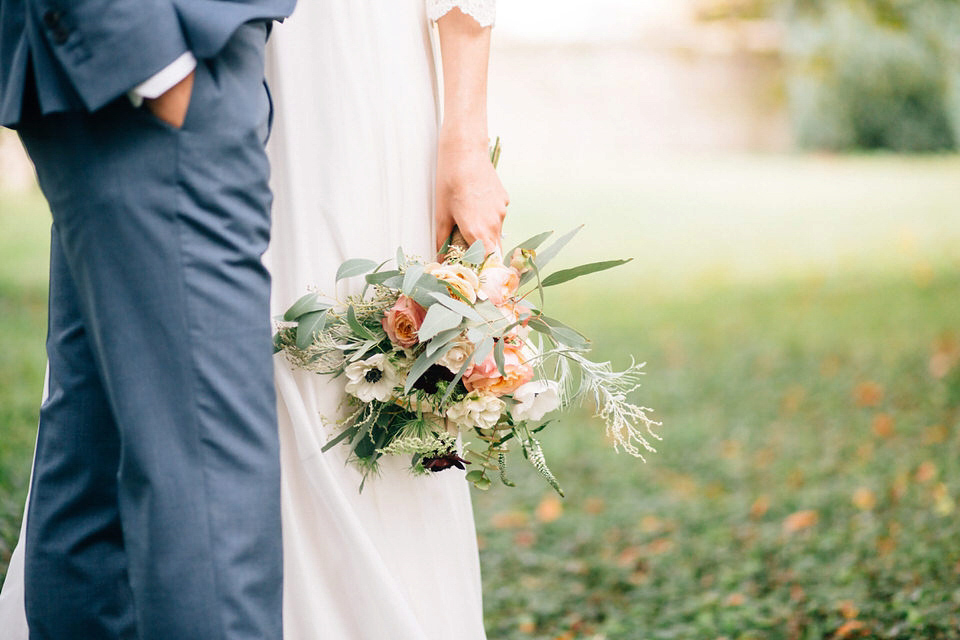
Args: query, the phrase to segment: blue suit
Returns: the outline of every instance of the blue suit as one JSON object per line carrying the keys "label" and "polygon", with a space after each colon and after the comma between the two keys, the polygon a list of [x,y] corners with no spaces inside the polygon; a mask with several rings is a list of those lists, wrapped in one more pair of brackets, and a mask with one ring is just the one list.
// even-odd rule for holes
{"label": "blue suit", "polygon": [[[281,640],[282,576],[279,450],[273,380],[268,276],[260,259],[269,239],[269,171],[264,149],[272,110],[264,79],[263,54],[270,21],[292,11],[292,0],[0,0],[0,117],[5,125],[16,125],[53,213],[48,333],[49,395],[42,408],[25,544],[25,603],[32,640]],[[179,130],[131,104],[124,94],[189,49],[199,59],[187,118]]]}

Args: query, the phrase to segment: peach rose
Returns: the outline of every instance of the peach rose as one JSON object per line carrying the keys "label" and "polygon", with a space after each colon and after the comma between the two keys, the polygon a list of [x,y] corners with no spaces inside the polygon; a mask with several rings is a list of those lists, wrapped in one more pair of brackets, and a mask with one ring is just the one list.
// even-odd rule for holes
{"label": "peach rose", "polygon": [[462,265],[456,264],[449,264],[431,263],[426,266],[425,271],[446,284],[451,293],[455,291],[472,304],[476,302],[480,282],[476,272]]}
{"label": "peach rose", "polygon": [[479,390],[484,391],[500,396],[508,394],[530,381],[533,377],[533,367],[527,363],[519,345],[507,343],[504,347],[504,370],[506,375],[501,376],[492,351],[483,362],[473,364],[468,368],[463,377],[464,384],[469,391]]}
{"label": "peach rose", "polygon": [[401,295],[392,308],[385,313],[381,323],[391,342],[402,347],[411,347],[418,343],[419,339],[417,334],[426,314],[426,310],[417,303],[405,295]]}
{"label": "peach rose", "polygon": [[498,256],[494,255],[487,262],[481,271],[479,279],[481,292],[480,297],[485,298],[497,306],[501,305],[517,291],[520,277],[519,273],[511,267],[506,267]]}

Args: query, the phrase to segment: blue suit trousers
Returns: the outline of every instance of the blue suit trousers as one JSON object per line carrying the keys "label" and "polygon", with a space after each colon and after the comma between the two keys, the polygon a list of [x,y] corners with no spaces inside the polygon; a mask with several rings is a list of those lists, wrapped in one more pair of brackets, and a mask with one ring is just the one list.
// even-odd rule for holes
{"label": "blue suit trousers", "polygon": [[72,112],[26,118],[19,130],[53,214],[48,332],[49,396],[42,407],[25,545],[25,597],[31,640],[281,640],[282,572],[279,452],[273,379],[268,275],[260,261],[269,239],[269,171],[264,149],[271,111],[262,64],[267,25],[259,21],[242,26],[215,58],[199,61],[189,112],[181,130],[120,98],[94,113]]}

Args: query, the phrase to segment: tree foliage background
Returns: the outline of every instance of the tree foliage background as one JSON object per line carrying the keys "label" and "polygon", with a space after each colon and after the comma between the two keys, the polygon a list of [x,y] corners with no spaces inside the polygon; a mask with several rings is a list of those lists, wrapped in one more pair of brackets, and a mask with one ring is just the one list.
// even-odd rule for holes
{"label": "tree foliage background", "polygon": [[732,17],[739,18],[776,17],[786,24],[784,53],[788,102],[797,142],[802,148],[844,151],[884,149],[902,152],[955,151],[960,143],[960,0],[746,0],[714,3],[708,15],[714,18]]}

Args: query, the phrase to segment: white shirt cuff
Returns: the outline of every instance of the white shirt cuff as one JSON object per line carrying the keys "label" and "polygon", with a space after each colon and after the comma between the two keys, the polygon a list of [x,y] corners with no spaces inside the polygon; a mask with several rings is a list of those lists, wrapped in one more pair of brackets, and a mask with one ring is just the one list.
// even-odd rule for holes
{"label": "white shirt cuff", "polygon": [[161,96],[189,75],[196,67],[197,61],[192,52],[187,51],[162,70],[127,93],[132,105],[137,108],[141,106],[144,99],[152,99]]}

